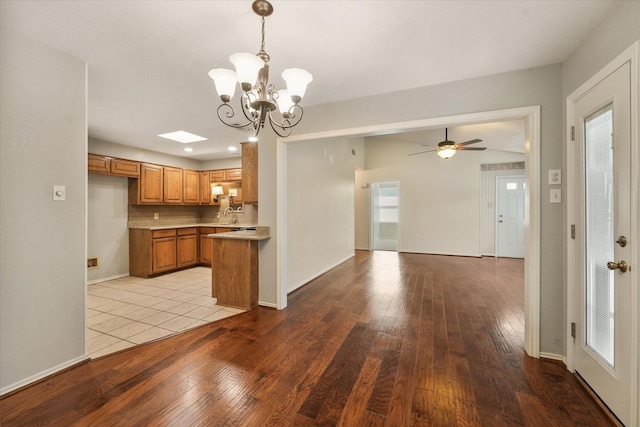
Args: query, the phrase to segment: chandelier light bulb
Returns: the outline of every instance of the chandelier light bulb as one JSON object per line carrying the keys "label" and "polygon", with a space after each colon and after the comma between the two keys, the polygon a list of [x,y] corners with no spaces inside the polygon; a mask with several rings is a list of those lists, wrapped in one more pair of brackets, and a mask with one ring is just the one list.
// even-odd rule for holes
{"label": "chandelier light bulb", "polygon": [[248,53],[234,53],[229,58],[231,62],[235,67],[238,81],[239,81],[242,87],[243,91],[248,92],[255,85],[258,78],[259,71],[264,67],[265,63],[256,55]]}
{"label": "chandelier light bulb", "polygon": [[282,76],[285,81],[291,97],[296,104],[302,99],[306,91],[307,86],[313,79],[311,74],[305,70],[294,68],[287,69],[282,72]]}
{"label": "chandelier light bulb", "polygon": [[236,72],[231,70],[218,68],[210,70],[208,74],[213,80],[218,94],[224,103],[229,102],[234,96],[237,80]]}
{"label": "chandelier light bulb", "polygon": [[295,104],[293,101],[291,96],[287,90],[280,90],[276,99],[279,110],[284,117],[287,118],[290,116],[290,110]]}

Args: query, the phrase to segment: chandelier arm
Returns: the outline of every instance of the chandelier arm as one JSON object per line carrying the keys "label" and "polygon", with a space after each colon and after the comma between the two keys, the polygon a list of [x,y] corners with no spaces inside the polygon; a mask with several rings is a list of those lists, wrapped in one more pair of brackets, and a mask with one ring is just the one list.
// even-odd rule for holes
{"label": "chandelier arm", "polygon": [[[232,119],[235,115],[235,111],[233,107],[226,103],[224,103],[219,106],[217,110],[217,114],[222,123],[230,127],[237,128],[239,129],[244,128],[253,122],[249,119],[248,123],[240,124],[235,124],[227,121],[227,119]],[[225,114],[224,110],[227,110]],[[224,113],[224,118],[223,116]]]}
{"label": "chandelier arm", "polygon": [[282,124],[281,124],[274,120],[271,113],[269,113],[269,122],[272,129],[276,134],[282,138],[284,138],[288,137],[291,133],[291,127],[289,126],[283,125],[288,121],[287,119],[283,119],[283,120]]}
{"label": "chandelier arm", "polygon": [[297,125],[302,119],[304,111],[302,107],[296,104],[291,107],[288,111],[288,117],[283,117],[283,120],[279,123],[270,116],[270,120],[278,127],[284,130],[289,129],[289,130]]}

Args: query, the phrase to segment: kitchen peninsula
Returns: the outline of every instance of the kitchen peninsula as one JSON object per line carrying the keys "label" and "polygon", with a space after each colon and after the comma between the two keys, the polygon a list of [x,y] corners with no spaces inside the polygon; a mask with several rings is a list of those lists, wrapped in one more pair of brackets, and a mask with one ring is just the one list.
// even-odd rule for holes
{"label": "kitchen peninsula", "polygon": [[259,265],[258,256],[259,242],[270,238],[268,227],[258,227],[254,230],[243,230],[211,234],[207,236],[212,242],[212,297],[217,298],[217,304],[221,305],[249,310],[256,308],[258,304],[259,280]]}

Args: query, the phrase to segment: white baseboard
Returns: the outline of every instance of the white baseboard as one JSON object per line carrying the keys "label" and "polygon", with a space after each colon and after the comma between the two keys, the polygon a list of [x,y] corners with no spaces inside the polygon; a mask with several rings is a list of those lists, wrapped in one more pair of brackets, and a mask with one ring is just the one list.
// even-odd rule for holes
{"label": "white baseboard", "polygon": [[28,385],[42,379],[75,365],[90,359],[89,354],[84,354],[84,355],[68,361],[56,366],[24,379],[13,384],[7,386],[0,389],[0,396],[2,396],[13,391]]}
{"label": "white baseboard", "polygon": [[125,274],[121,274],[108,277],[104,278],[97,279],[89,281],[87,281],[87,285],[90,285],[100,283],[106,281],[117,279],[124,277],[128,277],[130,273],[123,273]]}
{"label": "white baseboard", "polygon": [[277,304],[261,301],[260,302],[259,300],[258,305],[261,306],[272,308],[277,308]]}
{"label": "white baseboard", "polygon": [[540,352],[540,358],[544,358],[553,360],[557,360],[563,362],[567,367],[567,361],[566,356],[557,354],[551,353]]}
{"label": "white baseboard", "polygon": [[348,260],[355,257],[355,253],[353,253],[341,260],[334,264],[315,274],[310,277],[303,280],[291,288],[287,290],[287,293],[290,293],[306,284],[329,271]]}

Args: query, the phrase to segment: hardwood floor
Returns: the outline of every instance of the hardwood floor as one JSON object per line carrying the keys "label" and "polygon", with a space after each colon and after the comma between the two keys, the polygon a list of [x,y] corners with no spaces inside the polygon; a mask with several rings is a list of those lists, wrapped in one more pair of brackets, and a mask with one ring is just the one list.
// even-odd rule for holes
{"label": "hardwood floor", "polygon": [[0,400],[1,425],[108,426],[187,426],[191,425],[284,426],[606,426],[614,425],[560,362],[528,358],[523,351],[523,260],[483,258],[484,259],[358,251],[355,257],[290,295],[288,309],[281,311],[261,308],[156,342],[97,359]]}

